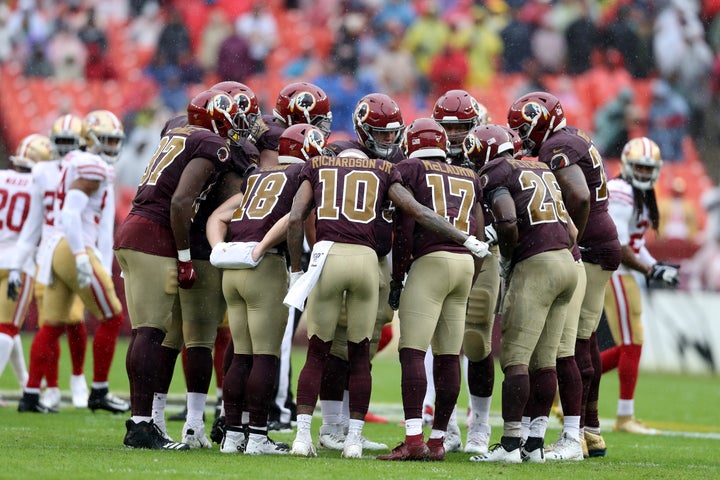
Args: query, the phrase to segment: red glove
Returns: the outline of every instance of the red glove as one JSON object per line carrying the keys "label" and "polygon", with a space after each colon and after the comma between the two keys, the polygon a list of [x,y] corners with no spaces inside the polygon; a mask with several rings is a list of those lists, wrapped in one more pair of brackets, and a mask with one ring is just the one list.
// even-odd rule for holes
{"label": "red glove", "polygon": [[196,273],[194,269],[192,260],[186,261],[182,261],[178,260],[177,268],[178,276],[178,281],[179,287],[184,289],[188,289],[192,288],[197,278]]}

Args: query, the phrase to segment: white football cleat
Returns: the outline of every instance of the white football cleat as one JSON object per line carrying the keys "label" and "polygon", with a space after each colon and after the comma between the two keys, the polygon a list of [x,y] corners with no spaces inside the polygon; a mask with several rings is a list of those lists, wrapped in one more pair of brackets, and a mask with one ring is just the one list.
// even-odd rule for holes
{"label": "white football cleat", "polygon": [[464,451],[467,453],[482,454],[487,453],[490,439],[490,435],[491,429],[489,424],[483,424],[476,418],[468,425],[468,430],[467,439]]}
{"label": "white football cleat", "polygon": [[341,426],[339,432],[336,425],[321,425],[318,440],[318,448],[342,451],[344,448],[344,444],[346,436],[342,433]]}
{"label": "white football cleat", "polygon": [[470,461],[477,462],[511,463],[522,463],[521,450],[519,447],[509,451],[501,444],[496,444],[489,449],[488,453],[470,457]]}
{"label": "white football cleat", "polygon": [[362,436],[356,433],[350,433],[346,436],[342,456],[344,458],[362,458],[363,444],[363,440]]}
{"label": "white football cleat", "polygon": [[582,446],[579,440],[576,440],[570,437],[564,432],[556,442],[546,448],[545,454],[545,458],[550,461],[558,461],[565,460],[582,461],[584,457],[583,454]]}
{"label": "white football cleat", "polygon": [[72,398],[72,403],[75,408],[87,408],[88,404],[88,399],[89,393],[86,380],[84,374],[70,376],[70,387]]}
{"label": "white football cleat", "polygon": [[244,453],[247,455],[286,455],[290,453],[290,449],[288,445],[284,443],[277,443],[265,436],[262,440],[257,440],[250,434]]}
{"label": "white football cleat", "polygon": [[40,404],[41,404],[49,409],[58,409],[60,405],[61,401],[61,395],[59,387],[47,387],[44,391],[40,397]]}
{"label": "white football cleat", "polygon": [[458,452],[462,451],[462,447],[461,433],[457,423],[449,423],[448,425],[443,444],[445,452]]}
{"label": "white football cleat", "polygon": [[299,438],[297,436],[292,445],[292,448],[290,452],[291,455],[307,457],[317,457],[317,453],[314,445],[311,438]]}
{"label": "white football cleat", "polygon": [[220,451],[221,453],[232,454],[243,453],[246,448],[248,439],[243,431],[237,431],[227,430],[222,441]]}
{"label": "white football cleat", "polygon": [[182,443],[189,445],[191,449],[202,448],[211,448],[211,443],[205,432],[205,428],[204,424],[190,425],[186,422],[182,431]]}

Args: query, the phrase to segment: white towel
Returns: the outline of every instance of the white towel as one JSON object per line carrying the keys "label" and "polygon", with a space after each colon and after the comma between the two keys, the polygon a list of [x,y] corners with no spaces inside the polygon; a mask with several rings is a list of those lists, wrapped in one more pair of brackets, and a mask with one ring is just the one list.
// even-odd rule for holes
{"label": "white towel", "polygon": [[307,272],[299,278],[288,292],[284,300],[284,304],[289,307],[303,311],[304,307],[304,303],[310,292],[316,283],[319,277],[327,257],[327,254],[334,242],[330,241],[320,241],[315,244],[310,256],[310,260]]}
{"label": "white towel", "polygon": [[259,242],[220,242],[212,250],[210,257],[210,263],[217,268],[236,269],[248,269],[255,268],[263,258],[262,256],[256,261],[252,259],[252,251]]}

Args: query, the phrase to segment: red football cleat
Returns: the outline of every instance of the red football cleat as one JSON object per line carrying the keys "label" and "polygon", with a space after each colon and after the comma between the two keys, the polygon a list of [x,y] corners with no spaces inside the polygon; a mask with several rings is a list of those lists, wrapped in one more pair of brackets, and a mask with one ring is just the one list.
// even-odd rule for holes
{"label": "red football cleat", "polygon": [[388,419],[384,417],[380,416],[368,411],[366,414],[365,418],[365,422],[370,423],[387,423]]}
{"label": "red football cleat", "polygon": [[403,442],[393,449],[391,453],[380,455],[376,457],[378,460],[393,461],[406,461],[419,460],[423,461],[428,459],[430,452],[427,445],[423,443],[416,445],[409,445]]}
{"label": "red football cleat", "polygon": [[429,451],[428,460],[433,461],[441,461],[445,460],[446,452],[444,446],[444,438],[440,438],[438,439],[429,439],[426,443]]}

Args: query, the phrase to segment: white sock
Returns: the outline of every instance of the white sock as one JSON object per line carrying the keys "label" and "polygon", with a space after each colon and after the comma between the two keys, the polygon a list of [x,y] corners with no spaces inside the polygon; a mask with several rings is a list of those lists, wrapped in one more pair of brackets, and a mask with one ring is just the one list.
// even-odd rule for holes
{"label": "white sock", "polygon": [[544,438],[547,428],[548,420],[549,420],[547,416],[541,416],[534,418],[530,421],[528,433],[528,437]]}
{"label": "white sock", "polygon": [[142,422],[148,422],[152,421],[152,417],[147,416],[143,416],[133,415],[132,417],[131,415],[131,420],[136,424],[138,424]]}
{"label": "white sock", "polygon": [[425,396],[423,400],[423,407],[427,405],[434,406],[436,393],[435,389],[433,371],[433,366],[434,356],[432,352],[432,348],[428,347],[425,356],[424,361],[426,373],[427,385]]}
{"label": "white sock", "polygon": [[321,404],[322,418],[323,425],[341,424],[343,421],[343,401],[333,400],[321,400],[320,403]]}
{"label": "white sock", "polygon": [[28,371],[23,351],[21,336],[18,334],[13,337],[13,348],[10,357],[10,363],[16,377],[22,389],[26,385],[29,377]]}
{"label": "white sock", "polygon": [[453,426],[457,427],[458,426],[457,419],[457,406],[456,404],[451,413],[451,415],[449,419],[448,426]]}
{"label": "white sock", "polygon": [[364,420],[354,419],[349,419],[348,431],[348,435],[355,434],[361,436],[364,425]]}
{"label": "white sock", "polygon": [[564,420],[563,431],[569,437],[578,441],[580,437],[580,416],[564,416]]}
{"label": "white sock", "polygon": [[306,414],[297,414],[297,430],[296,435],[298,438],[311,439],[311,431],[312,415]]}
{"label": "white sock", "polygon": [[634,416],[634,399],[624,400],[620,398],[618,402],[617,413],[618,416]]}
{"label": "white sock", "polygon": [[492,397],[482,397],[470,395],[470,400],[473,417],[473,421],[478,421],[482,424],[489,424],[489,419],[490,409]]}
{"label": "white sock", "polygon": [[166,431],[165,412],[167,397],[167,393],[159,393],[155,392],[153,396],[152,411],[152,418],[154,422],[161,430]]}
{"label": "white sock", "polygon": [[109,388],[109,384],[106,380],[106,382],[97,382],[93,381],[92,383],[91,381],[91,388],[94,389],[107,389]]}
{"label": "white sock", "polygon": [[216,387],[216,397],[221,400],[222,398],[222,387]]}
{"label": "white sock", "polygon": [[[0,376],[2,375],[10,357],[13,350],[14,346],[13,338],[8,335],[4,333],[0,333]],[[18,378],[19,383],[20,382],[21,378]]]}
{"label": "white sock", "polygon": [[[528,437],[529,433],[530,417],[528,416],[524,416],[521,418],[520,427],[520,435],[522,439],[526,439]],[[511,423],[515,423],[517,422],[513,422]],[[515,436],[517,435],[513,435],[511,436]],[[508,436],[510,435],[505,435]]]}
{"label": "white sock", "polygon": [[435,429],[432,429],[431,432],[429,439],[437,439],[444,438],[447,432]]}
{"label": "white sock", "polygon": [[422,426],[422,418],[415,418],[411,419],[405,419],[406,436],[411,436],[420,435],[423,433]]}
{"label": "white sock", "polygon": [[207,394],[196,392],[187,392],[187,411],[186,423],[193,425],[203,424],[203,415],[205,408],[207,398]]}
{"label": "white sock", "polygon": [[350,413],[349,410],[349,390],[344,390],[343,396],[342,411],[342,418],[340,423],[342,424],[344,432],[347,433],[349,426]]}
{"label": "white sock", "polygon": [[241,415],[241,421],[242,425],[248,425],[249,423],[249,411],[243,411]]}

